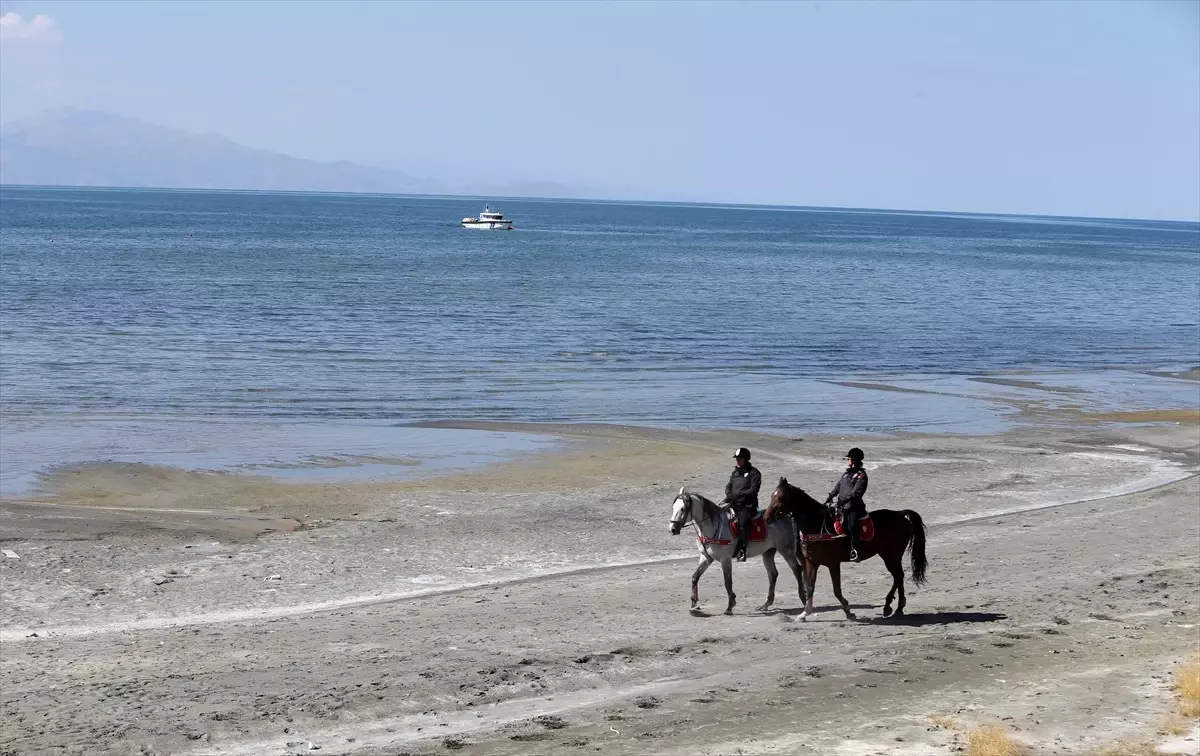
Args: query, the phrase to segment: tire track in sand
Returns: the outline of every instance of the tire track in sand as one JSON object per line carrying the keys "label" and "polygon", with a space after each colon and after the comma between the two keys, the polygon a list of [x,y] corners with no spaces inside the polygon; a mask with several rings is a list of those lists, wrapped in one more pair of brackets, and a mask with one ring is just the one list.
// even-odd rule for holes
{"label": "tire track in sand", "polygon": [[[643,560],[607,563],[488,581],[481,581],[450,586],[361,596],[348,596],[324,601],[265,608],[253,608],[171,617],[154,617],[129,621],[55,627],[11,628],[0,632],[0,643],[22,642],[34,638],[73,638],[99,634],[145,631],[218,624],[237,624],[267,621],[349,608],[371,606],[460,593],[480,588],[500,587],[631,568],[679,562],[693,562],[697,558],[694,553],[683,556],[666,556]],[[1013,514],[1051,509],[1096,502],[1161,489],[1200,476],[1200,473],[1178,468],[1170,479],[1162,471],[1095,496],[1055,503],[1039,503],[928,522],[928,528],[955,527]]]}

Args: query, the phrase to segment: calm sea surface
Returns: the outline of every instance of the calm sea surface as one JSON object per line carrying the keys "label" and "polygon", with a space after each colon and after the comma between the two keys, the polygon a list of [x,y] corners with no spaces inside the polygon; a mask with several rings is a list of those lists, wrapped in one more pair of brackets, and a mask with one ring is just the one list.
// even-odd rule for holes
{"label": "calm sea surface", "polygon": [[[510,233],[467,231],[457,221],[482,209],[482,200],[187,192],[3,188],[0,192],[0,388],[5,452],[36,447],[38,459],[118,456],[148,430],[172,423],[378,427],[441,419],[606,422],[783,430],[967,430],[980,427],[981,413],[968,399],[864,391],[828,382],[873,379],[941,382],[1011,370],[1098,378],[1127,402],[1143,394],[1142,371],[1187,368],[1200,363],[1200,225],[1189,223],[515,200],[500,203],[518,229]],[[76,452],[64,430],[90,422],[135,424],[108,448]],[[1186,397],[1195,384],[1174,382],[1149,388],[1155,399]]]}

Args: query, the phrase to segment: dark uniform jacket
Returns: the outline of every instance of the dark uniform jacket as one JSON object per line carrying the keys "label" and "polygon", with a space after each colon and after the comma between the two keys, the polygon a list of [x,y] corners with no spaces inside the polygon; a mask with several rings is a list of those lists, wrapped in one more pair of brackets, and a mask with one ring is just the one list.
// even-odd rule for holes
{"label": "dark uniform jacket", "polygon": [[866,472],[861,468],[854,468],[846,470],[829,496],[836,498],[838,508],[844,511],[856,511],[860,514],[866,514],[866,507],[863,497],[868,485],[868,478]]}
{"label": "dark uniform jacket", "polygon": [[755,467],[748,465],[744,468],[735,468],[725,489],[725,500],[733,505],[736,509],[747,508],[758,510],[758,494],[761,483],[761,474]]}

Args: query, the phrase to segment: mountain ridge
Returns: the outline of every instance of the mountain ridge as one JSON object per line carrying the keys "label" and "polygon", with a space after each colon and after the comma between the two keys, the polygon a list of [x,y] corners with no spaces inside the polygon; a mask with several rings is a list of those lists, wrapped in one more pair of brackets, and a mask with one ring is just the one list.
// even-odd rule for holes
{"label": "mountain ridge", "polygon": [[586,193],[576,187],[545,181],[518,181],[486,186],[455,186],[432,179],[415,177],[403,172],[345,161],[321,162],[243,145],[217,133],[200,133],[160,126],[134,118],[99,111],[60,108],[0,125],[0,185],[150,188],[410,194],[481,194],[504,193],[508,196],[552,196],[576,199]]}

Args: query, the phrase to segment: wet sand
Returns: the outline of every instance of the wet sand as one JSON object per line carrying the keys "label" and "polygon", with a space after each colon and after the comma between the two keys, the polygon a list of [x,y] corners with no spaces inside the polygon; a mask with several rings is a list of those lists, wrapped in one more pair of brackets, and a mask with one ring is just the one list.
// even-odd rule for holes
{"label": "wet sand", "polygon": [[1041,391],[1048,391],[1057,393],[1076,394],[1085,392],[1081,388],[1069,386],[1052,386],[1038,381],[1022,379],[990,377],[976,377],[971,379],[976,382],[1002,386],[1031,389]]}
{"label": "wet sand", "polygon": [[[1200,429],[1193,414],[1131,417],[1120,427],[1082,422],[984,437],[788,438],[729,432],[676,432],[624,427],[473,424],[464,427],[555,435],[570,441],[552,452],[432,480],[286,483],[264,477],[113,463],[69,468],[46,480],[49,499],[5,503],[0,513],[0,542],[20,558],[2,558],[3,754],[266,754],[309,753],[396,756],[401,753],[530,754],[598,752],[620,754],[950,754],[962,737],[928,721],[949,714],[965,726],[996,723],[1044,753],[1090,754],[1119,739],[1152,739],[1169,708],[1168,673],[1200,640]],[[670,504],[680,485],[719,498],[735,445],[751,446],[767,492],[781,474],[818,495],[829,491],[851,442],[867,447],[871,507],[919,510],[929,527],[929,583],[908,588],[908,617],[885,621],[878,614],[890,581],[878,560],[844,568],[843,583],[860,621],[848,622],[834,606],[826,572],[817,581],[817,616],[799,624],[796,585],[784,567],[775,610],[756,613],[767,586],[760,562],[735,566],[738,610],[728,618],[718,569],[700,584],[708,617],[686,612],[695,539],[666,533]]]}
{"label": "wet sand", "polygon": [[1200,409],[1175,409],[1173,410],[1148,410],[1123,412],[1089,413],[1082,414],[1080,418],[1099,423],[1169,423],[1194,425],[1200,422]]}

